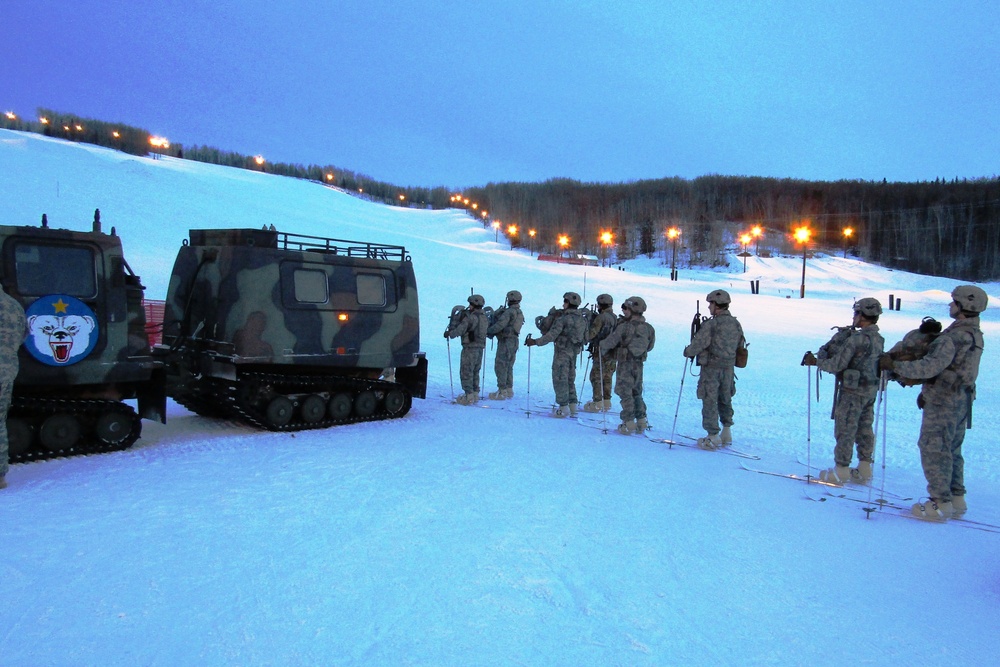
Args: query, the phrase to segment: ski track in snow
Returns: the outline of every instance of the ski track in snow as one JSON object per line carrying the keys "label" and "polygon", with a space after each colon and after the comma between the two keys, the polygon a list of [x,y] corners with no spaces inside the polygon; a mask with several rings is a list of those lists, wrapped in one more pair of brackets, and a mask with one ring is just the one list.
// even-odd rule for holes
{"label": "ski track in snow", "polygon": [[[484,665],[843,664],[845,653],[866,664],[989,664],[1000,617],[997,535],[865,513],[849,501],[811,502],[793,481],[742,471],[737,458],[615,434],[617,411],[608,414],[609,434],[573,422],[517,412],[527,403],[551,401],[551,347],[520,350],[515,368],[515,398],[498,409],[466,408],[435,399],[417,400],[404,419],[290,434],[260,432],[236,423],[196,417],[171,403],[167,425],[145,422],[142,440],[125,452],[14,465],[0,499],[0,663],[7,665],[373,665]],[[459,211],[432,212],[377,206],[316,184],[166,158],[157,161],[0,130],[0,194],[9,224],[36,224],[44,211],[53,226],[88,230],[94,207],[123,239],[126,256],[154,299],[164,296],[174,253],[189,228],[275,224],[283,231],[406,245],[414,260],[421,300],[422,343],[430,361],[429,396],[449,395],[448,349],[441,335],[452,307],[476,289],[495,307],[512,287],[524,292],[525,333],[570,288],[592,303],[599,292],[644,296],[658,338],[645,370],[645,394],[656,435],[670,435],[695,301],[717,286],[730,290],[750,344],[750,367],[739,371],[734,447],[763,457],[755,468],[801,473],[798,457],[823,467],[832,464],[831,378],[824,376],[807,431],[807,370],[798,365],[804,350],[817,349],[848,316],[856,296],[902,297],[905,311],[885,313],[880,324],[889,346],[929,313],[945,321],[951,281],[896,272],[832,256],[808,260],[807,299],[797,299],[801,262],[795,258],[749,258],[747,274],[684,270],[673,284],[660,258],[632,260],[627,271],[549,264],[495,242],[493,233]],[[986,345],[974,423],[965,443],[970,518],[1000,523],[1000,454],[988,437],[997,430],[998,311],[992,306],[983,319]],[[914,389],[889,388],[885,470],[878,436],[876,486],[919,497],[924,486],[915,444],[920,425]],[[701,435],[697,377],[686,376],[681,397],[676,432]],[[484,390],[494,390],[493,347],[488,347]],[[591,396],[580,365],[577,382],[581,403]],[[760,277],[762,294],[751,297],[745,281]],[[458,345],[451,349],[454,387],[458,386]]]}

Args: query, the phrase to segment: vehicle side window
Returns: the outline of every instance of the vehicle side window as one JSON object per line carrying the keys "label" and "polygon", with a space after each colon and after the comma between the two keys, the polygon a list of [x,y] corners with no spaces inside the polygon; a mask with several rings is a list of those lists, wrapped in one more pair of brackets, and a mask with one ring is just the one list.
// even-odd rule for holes
{"label": "vehicle side window", "polygon": [[294,286],[295,300],[301,303],[324,304],[329,301],[329,279],[327,273],[322,271],[298,269],[294,273]]}
{"label": "vehicle side window", "polygon": [[358,273],[356,278],[357,294],[357,301],[359,305],[368,306],[386,306],[386,288],[384,276],[377,274]]}
{"label": "vehicle side window", "polygon": [[62,246],[54,246],[30,243],[18,243],[14,250],[16,287],[19,293],[26,296],[40,296],[50,294],[65,294],[83,299],[96,297],[95,255],[92,249],[84,247]]}

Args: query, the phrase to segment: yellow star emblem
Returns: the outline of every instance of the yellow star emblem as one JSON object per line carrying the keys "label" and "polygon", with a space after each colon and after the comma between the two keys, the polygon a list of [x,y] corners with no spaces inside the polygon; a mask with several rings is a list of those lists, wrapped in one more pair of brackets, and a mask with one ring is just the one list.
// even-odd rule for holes
{"label": "yellow star emblem", "polygon": [[64,302],[60,297],[58,301],[52,304],[54,308],[55,313],[67,313],[68,304]]}

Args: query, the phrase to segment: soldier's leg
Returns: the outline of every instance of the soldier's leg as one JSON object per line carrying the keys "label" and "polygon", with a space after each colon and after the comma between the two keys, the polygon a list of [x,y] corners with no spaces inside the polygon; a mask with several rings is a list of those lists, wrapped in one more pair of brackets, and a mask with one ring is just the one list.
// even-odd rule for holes
{"label": "soldier's leg", "polygon": [[476,386],[477,382],[478,370],[476,362],[480,357],[481,349],[471,349],[467,347],[463,347],[460,360],[460,380],[463,391],[467,394],[477,392]]}
{"label": "soldier's leg", "polygon": [[615,372],[617,364],[617,360],[614,355],[610,355],[602,360],[603,368],[602,388],[603,392],[603,399],[610,400],[612,396],[613,376]]}
{"label": "soldier's leg", "polygon": [[918,446],[920,451],[922,467],[927,481],[928,496],[940,502],[950,502],[953,471],[953,454],[951,446],[955,439],[956,421],[948,404],[935,404],[927,403],[924,408]]}
{"label": "soldier's leg", "polygon": [[567,384],[567,400],[568,404],[574,404],[578,403],[578,397],[575,383],[576,381],[576,355],[570,356],[568,355],[567,376],[566,380]]}
{"label": "soldier's leg", "polygon": [[834,459],[837,466],[842,467],[850,467],[854,451],[855,442],[857,438],[859,419],[861,415],[863,399],[858,393],[843,390],[839,393],[834,415],[834,434],[835,440]]}
{"label": "soldier's leg", "polygon": [[0,381],[0,480],[6,475],[9,469],[9,450],[8,435],[6,425],[6,418],[11,401],[12,393],[13,380],[9,381]]}
{"label": "soldier's leg", "polygon": [[963,416],[956,425],[954,437],[951,444],[952,458],[952,467],[951,490],[952,496],[963,496],[967,493],[964,484],[964,458],[962,454],[962,448],[966,431],[966,420],[967,416]]}
{"label": "soldier's leg", "polygon": [[718,406],[718,399],[720,379],[720,370],[702,366],[699,379],[697,395],[702,401],[702,418],[704,430],[710,435],[714,435],[720,432]]}
{"label": "soldier's leg", "polygon": [[646,405],[643,398],[643,366],[641,362],[637,363],[636,381],[632,389],[632,394],[634,409],[635,419],[645,419],[647,415]]}
{"label": "soldier's leg", "polygon": [[618,369],[615,385],[615,394],[619,396],[621,407],[620,417],[623,422],[631,421],[635,419],[634,400],[632,389],[634,384],[634,379],[631,370],[631,364],[621,364]]}
{"label": "soldier's leg", "polygon": [[552,372],[552,380],[556,403],[561,406],[568,404],[568,390],[566,386],[567,371],[566,366],[561,355],[557,351],[553,353]]}
{"label": "soldier's leg", "polygon": [[722,369],[719,385],[718,406],[719,420],[723,426],[732,426],[733,422],[734,412],[732,404],[732,400],[735,393],[735,378],[734,369],[730,367]]}
{"label": "soldier's leg", "polygon": [[875,438],[873,425],[874,421],[874,410],[877,394],[877,390],[869,395],[864,395],[859,410],[855,439],[859,461],[874,462]]}

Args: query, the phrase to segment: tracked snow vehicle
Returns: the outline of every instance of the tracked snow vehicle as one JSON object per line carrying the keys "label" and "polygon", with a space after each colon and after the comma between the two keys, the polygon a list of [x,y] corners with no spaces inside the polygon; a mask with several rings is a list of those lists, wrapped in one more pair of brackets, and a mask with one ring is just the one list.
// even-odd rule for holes
{"label": "tracked snow vehicle", "polygon": [[[27,312],[28,334],[19,351],[19,368],[7,421],[11,462],[125,449],[135,442],[141,432],[141,418],[165,420],[165,397],[162,365],[152,358],[145,330],[145,317],[142,305],[144,287],[124,259],[121,241],[113,227],[110,234],[102,233],[99,209],[89,233],[50,228],[44,215],[41,226],[0,226],[0,277],[5,291],[17,300]],[[122,400],[138,398],[138,413]]]}
{"label": "tracked snow vehicle", "polygon": [[163,343],[154,350],[166,363],[168,395],[191,411],[206,416],[234,418],[264,429],[280,431],[321,428],[337,424],[402,417],[411,407],[412,398],[426,396],[427,360],[419,348],[419,317],[415,277],[411,261],[404,247],[282,233],[272,229],[194,229],[179,251],[170,280],[164,318]]}

